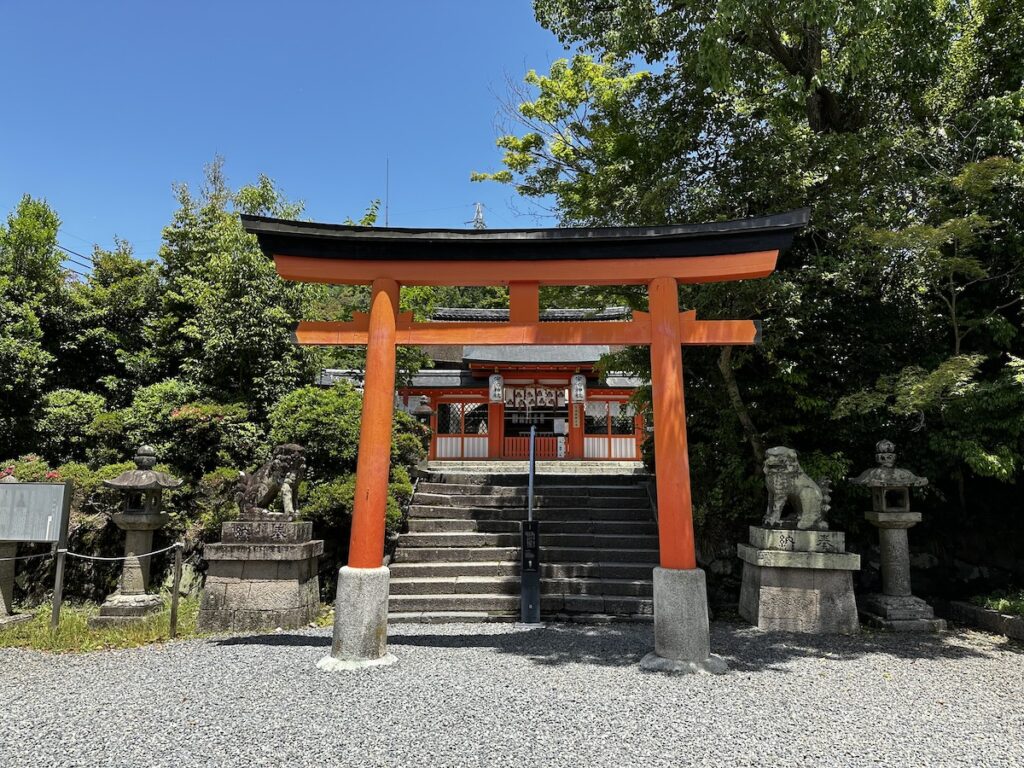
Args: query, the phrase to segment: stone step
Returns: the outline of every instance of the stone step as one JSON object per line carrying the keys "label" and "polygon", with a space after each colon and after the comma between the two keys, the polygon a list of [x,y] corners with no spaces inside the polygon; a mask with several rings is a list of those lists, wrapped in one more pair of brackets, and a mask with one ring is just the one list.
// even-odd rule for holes
{"label": "stone step", "polygon": [[541,561],[548,564],[563,563],[611,562],[628,563],[642,563],[653,569],[659,563],[659,551],[656,547],[652,549],[613,549],[582,547],[554,547],[544,546],[542,541],[540,557]]}
{"label": "stone step", "polygon": [[472,547],[464,548],[442,547],[428,548],[424,547],[418,548],[400,546],[396,549],[393,562],[398,563],[413,563],[432,562],[455,563],[478,562],[519,562],[520,554],[518,547]]}
{"label": "stone step", "polygon": [[[519,611],[509,612],[457,611],[392,612],[387,616],[390,624],[416,623],[423,624],[479,623],[507,623],[520,621]],[[564,622],[591,624],[608,624],[616,622],[652,622],[653,614],[635,614],[571,613],[560,612],[553,614],[542,614],[542,619]]]}
{"label": "stone step", "polygon": [[[390,595],[471,594],[520,594],[521,582],[519,576],[471,576],[462,575],[454,577],[399,577],[390,579]],[[649,597],[653,594],[652,580],[553,578],[541,578],[541,594],[620,596],[626,595]]]}
{"label": "stone step", "polygon": [[[520,568],[518,559],[509,561],[449,562],[396,562],[390,565],[391,578],[430,578],[466,576],[471,577],[514,577],[518,579]],[[630,580],[652,580],[654,565],[641,563],[599,562],[580,563],[541,563],[542,578],[595,578]]]}
{"label": "stone step", "polygon": [[521,541],[520,534],[516,533],[444,532],[426,532],[400,534],[398,545],[400,549],[425,547],[429,548],[438,547],[518,547]]}
{"label": "stone step", "polygon": [[[428,493],[417,490],[411,503],[418,505],[450,506],[483,508],[492,507],[504,507],[525,508],[527,504],[526,494],[505,495]],[[584,505],[593,508],[609,508],[624,509],[649,508],[650,502],[646,496],[620,497],[605,497],[600,495],[560,496],[552,496],[536,495],[534,501],[534,509],[542,509]]]}
{"label": "stone step", "polygon": [[[520,533],[441,532],[403,533],[399,539],[399,548],[434,547],[515,547],[521,543]],[[611,534],[597,533],[563,533],[549,532],[542,529],[540,539],[542,551],[549,548],[567,548],[582,547],[600,549],[610,548],[629,549],[646,549],[657,548],[658,542],[657,536],[652,534],[634,535],[615,533]]]}
{"label": "stone step", "polygon": [[[657,526],[653,521],[611,520],[544,520],[541,528],[542,534],[555,533],[588,533],[650,535],[657,535]],[[433,518],[414,517],[408,521],[409,532],[441,532],[521,533],[521,522],[512,520],[482,520]]]}
{"label": "stone step", "polygon": [[[521,555],[518,547],[486,547],[482,546],[460,547],[441,546],[437,547],[400,547],[395,552],[394,563],[433,562],[457,563],[470,562],[519,561]],[[646,564],[650,569],[657,566],[659,558],[658,549],[610,549],[579,547],[549,547],[541,546],[541,561],[546,564],[569,564],[603,562],[632,563]]]}
{"label": "stone step", "polygon": [[613,616],[648,617],[648,621],[653,615],[653,598],[649,597],[630,596],[588,595],[577,595],[565,594],[563,598],[562,612],[566,614],[590,614],[594,615],[603,614]]}
{"label": "stone step", "polygon": [[388,620],[390,624],[416,623],[433,624],[500,622],[506,623],[517,621],[520,617],[519,611],[513,612],[489,613],[485,611],[441,611],[419,612],[394,611],[389,613]]}
{"label": "stone step", "polygon": [[[414,503],[409,506],[409,518],[473,519],[498,520],[524,520],[528,517],[526,508],[449,506],[417,503],[414,498]],[[578,520],[653,521],[653,513],[650,508],[574,507],[565,506],[556,508],[535,509],[535,518],[541,521],[556,520],[570,521]]]}
{"label": "stone step", "polygon": [[[477,611],[507,613],[518,613],[520,608],[520,595],[500,594],[456,594],[434,595],[393,595],[389,596],[389,612]],[[563,610],[565,598],[561,595],[541,595],[541,610],[554,612]]]}
{"label": "stone step", "polygon": [[[536,488],[545,496],[570,496],[578,498],[590,496],[606,498],[633,497],[648,498],[646,487],[637,485],[595,485],[591,484],[586,486],[545,484]],[[417,486],[417,492],[436,494],[457,495],[525,496],[527,485],[487,485],[433,482],[420,482]]]}
{"label": "stone step", "polygon": [[[452,611],[469,612],[481,612],[489,614],[517,614],[520,608],[520,595],[494,594],[446,594],[442,595],[390,595],[389,600],[389,613],[444,612]],[[632,616],[636,615],[647,616],[653,615],[653,599],[648,597],[557,594],[541,594],[541,614],[603,614]]]}

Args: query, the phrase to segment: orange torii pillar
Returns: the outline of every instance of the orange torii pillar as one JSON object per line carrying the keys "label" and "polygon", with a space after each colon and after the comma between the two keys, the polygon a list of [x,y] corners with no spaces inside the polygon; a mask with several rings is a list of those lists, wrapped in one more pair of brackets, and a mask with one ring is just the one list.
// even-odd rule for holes
{"label": "orange torii pillar", "polygon": [[387,649],[387,620],[390,570],[382,565],[385,534],[385,513],[388,494],[395,392],[396,356],[396,334],[400,289],[398,283],[390,278],[373,280],[366,347],[366,363],[354,501],[348,564],[339,570],[334,634],[331,654],[320,660],[318,667],[331,671],[389,664],[397,660]]}
{"label": "orange torii pillar", "polygon": [[654,569],[655,650],[640,661],[643,668],[657,671],[723,673],[728,668],[722,659],[710,653],[709,623],[705,572],[697,567],[694,537],[684,394],[677,280],[671,277],[659,277],[649,283],[648,292],[651,327],[650,352],[658,511],[660,567]]}

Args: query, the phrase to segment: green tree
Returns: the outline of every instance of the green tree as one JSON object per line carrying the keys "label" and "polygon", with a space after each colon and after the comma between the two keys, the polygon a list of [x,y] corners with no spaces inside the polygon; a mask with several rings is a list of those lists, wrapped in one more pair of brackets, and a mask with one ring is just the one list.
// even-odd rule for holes
{"label": "green tree", "polygon": [[162,279],[165,287],[156,328],[157,350],[164,375],[176,373],[197,387],[201,395],[221,401],[246,402],[255,419],[263,419],[272,404],[295,386],[314,380],[322,358],[316,351],[292,345],[291,330],[315,297],[322,292],[318,287],[286,282],[278,278],[272,262],[259,250],[255,238],[245,233],[235,212],[297,218],[302,206],[286,202],[266,176],[232,194],[223,175],[222,162],[219,158],[207,167],[205,184],[197,200],[185,185],[176,186],[179,205],[172,223],[164,231]]}
{"label": "green tree", "polygon": [[129,243],[117,239],[113,250],[95,248],[92,256],[93,268],[85,280],[72,286],[69,292],[67,316],[61,351],[56,366],[59,382],[66,386],[102,393],[116,406],[126,406],[134,391],[156,381],[158,358],[154,345],[154,327],[161,303],[160,267],[156,261],[136,259]]}
{"label": "green tree", "polygon": [[[516,118],[498,144],[504,151],[504,170],[473,176],[513,184],[520,193],[550,202],[559,221],[568,225],[639,224],[726,219],[810,206],[812,220],[769,280],[681,288],[681,303],[704,317],[753,317],[762,319],[765,343],[761,348],[686,349],[687,392],[696,513],[712,526],[737,515],[753,517],[760,506],[757,464],[765,446],[784,442],[798,448],[807,471],[841,477],[851,466],[869,460],[872,444],[884,431],[915,456],[915,465],[937,480],[934,500],[957,488],[979,508],[1002,509],[1005,492],[986,483],[1020,477],[1019,382],[1022,231],[1018,174],[1024,128],[1024,10],[1016,3],[988,0],[964,3],[756,2],[705,3],[659,0],[534,0],[538,20],[581,53],[553,65],[546,76],[531,72],[509,111]],[[548,302],[582,304],[614,297],[642,310],[644,290],[548,290]],[[605,364],[648,374],[646,353],[630,350]],[[845,487],[837,486],[837,509],[842,510]]]}
{"label": "green tree", "polygon": [[66,291],[67,273],[61,267],[62,258],[57,247],[57,233],[60,223],[56,213],[44,202],[25,195],[0,229],[0,372],[0,443],[5,445],[9,454],[16,455],[31,448],[34,426],[47,385],[49,371],[55,360],[52,339],[46,339],[45,329],[54,324],[54,315],[63,304],[63,295]]}
{"label": "green tree", "polygon": [[51,464],[56,465],[74,461],[81,462],[86,458],[86,453],[93,436],[91,429],[94,421],[103,410],[106,404],[102,396],[71,389],[60,389],[48,393],[43,397],[42,413],[37,426],[42,453]]}

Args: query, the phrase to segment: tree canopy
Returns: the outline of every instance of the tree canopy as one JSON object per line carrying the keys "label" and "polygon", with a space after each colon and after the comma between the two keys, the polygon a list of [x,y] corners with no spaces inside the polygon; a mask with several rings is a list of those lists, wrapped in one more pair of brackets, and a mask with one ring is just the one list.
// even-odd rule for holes
{"label": "tree canopy", "polygon": [[[767,1],[707,3],[684,0],[534,0],[537,20],[577,52],[541,74],[531,70],[507,106],[514,118],[498,141],[505,168],[473,177],[511,184],[521,194],[551,203],[561,224],[622,225],[729,219],[809,206],[812,221],[769,280],[683,288],[680,300],[703,316],[762,318],[765,343],[760,349],[693,350],[686,357],[693,467],[699,516],[712,521],[757,514],[759,462],[766,444],[785,443],[799,449],[806,466],[837,479],[872,461],[872,442],[885,435],[897,441],[907,461],[933,478],[932,503],[954,517],[996,511],[1010,498],[1004,486],[1024,474],[1024,341],[1020,334],[1024,296],[1024,185],[1024,12],[1019,3],[991,0],[964,2]],[[647,373],[646,355],[631,351],[606,364]],[[549,302],[590,303],[595,291],[549,291]],[[622,289],[616,294],[638,308],[646,303],[642,290]]]}

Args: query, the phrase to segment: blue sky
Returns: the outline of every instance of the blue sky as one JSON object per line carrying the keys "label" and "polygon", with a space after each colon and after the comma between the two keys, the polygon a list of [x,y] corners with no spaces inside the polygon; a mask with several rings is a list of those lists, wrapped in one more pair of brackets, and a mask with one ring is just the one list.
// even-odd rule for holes
{"label": "blue sky", "polygon": [[236,187],[265,172],[293,199],[304,199],[308,217],[327,222],[359,217],[371,199],[385,196],[385,160],[390,156],[390,225],[465,227],[476,200],[484,203],[489,227],[553,225],[523,212],[532,209],[506,186],[468,181],[471,170],[498,170],[501,152],[495,147],[499,105],[509,76],[518,83],[528,68],[544,71],[566,53],[555,38],[535,22],[529,0],[399,0],[374,2],[197,2],[97,2],[9,2],[3,4],[4,44],[0,48],[0,71],[6,72],[0,128],[0,209],[5,217],[25,192],[48,200],[62,218],[61,245],[88,253],[93,243],[109,246],[115,235],[134,243],[137,256],[154,257],[175,206],[170,183],[179,180],[198,187],[204,166],[216,153],[224,156],[229,182]]}

